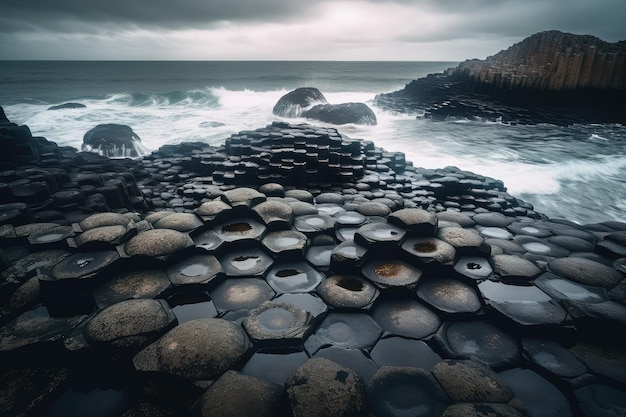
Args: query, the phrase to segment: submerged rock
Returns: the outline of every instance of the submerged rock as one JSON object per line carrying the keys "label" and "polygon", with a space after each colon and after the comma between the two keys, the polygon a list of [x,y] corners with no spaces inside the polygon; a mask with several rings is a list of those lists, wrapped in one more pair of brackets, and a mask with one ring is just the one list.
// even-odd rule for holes
{"label": "submerged rock", "polygon": [[349,123],[363,125],[377,125],[377,120],[375,114],[368,106],[363,103],[344,103],[340,104],[323,104],[317,105],[304,112],[304,116],[308,118],[313,119],[332,124],[341,125]]}
{"label": "submerged rock", "polygon": [[84,151],[97,153],[103,156],[112,158],[129,157],[133,158],[145,155],[149,152],[142,143],[140,138],[129,126],[114,124],[101,124],[88,131],[84,136],[81,149]]}

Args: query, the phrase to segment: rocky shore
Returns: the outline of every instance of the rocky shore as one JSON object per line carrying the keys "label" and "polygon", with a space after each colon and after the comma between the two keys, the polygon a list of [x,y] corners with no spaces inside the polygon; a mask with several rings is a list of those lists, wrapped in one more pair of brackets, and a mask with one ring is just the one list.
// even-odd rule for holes
{"label": "rocky shore", "polygon": [[508,193],[501,181],[451,167],[432,170],[416,167],[400,153],[385,151],[369,141],[348,138],[331,128],[281,123],[233,135],[217,148],[196,142],[164,147],[140,159],[113,159],[60,146],[43,138],[33,138],[28,128],[11,123],[0,113],[0,306],[0,416],[94,415],[99,416],[530,416],[617,416],[626,413],[626,282],[626,223],[579,224],[548,218]]}
{"label": "rocky shore", "polygon": [[535,34],[512,46],[484,60],[474,59],[465,61],[443,73],[430,75],[411,82],[402,90],[377,96],[376,101],[379,106],[401,111],[411,110],[423,112],[425,117],[441,120],[451,118],[498,120],[528,124],[545,123],[564,125],[576,123],[626,123],[626,113],[621,103],[626,92],[626,41],[609,43],[592,36],[570,34],[557,31],[548,31]]}

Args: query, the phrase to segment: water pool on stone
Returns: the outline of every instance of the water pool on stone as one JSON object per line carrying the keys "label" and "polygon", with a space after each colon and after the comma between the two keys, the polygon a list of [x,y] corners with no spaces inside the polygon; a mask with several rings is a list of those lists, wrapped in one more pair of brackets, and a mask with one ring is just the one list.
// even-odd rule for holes
{"label": "water pool on stone", "polygon": [[543,302],[552,301],[551,297],[541,290],[533,285],[529,286],[513,285],[488,280],[477,285],[484,298],[498,302],[508,302],[512,301],[517,302]]}
{"label": "water pool on stone", "polygon": [[212,318],[218,315],[217,309],[215,307],[208,294],[203,292],[193,292],[189,293],[182,293],[171,296],[167,301],[178,320],[179,324],[196,319],[203,318]]}

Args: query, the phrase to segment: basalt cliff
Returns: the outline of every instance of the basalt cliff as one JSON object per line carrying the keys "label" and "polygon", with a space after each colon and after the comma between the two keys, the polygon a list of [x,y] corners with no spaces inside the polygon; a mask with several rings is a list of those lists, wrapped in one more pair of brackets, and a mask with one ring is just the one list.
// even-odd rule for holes
{"label": "basalt cliff", "polygon": [[609,43],[593,36],[569,34],[557,31],[546,31],[531,36],[505,50],[483,60],[474,59],[466,61],[440,74],[433,74],[411,82],[402,90],[377,96],[378,105],[398,111],[423,111],[425,116],[435,119],[466,118],[499,119],[510,122],[539,123],[546,122],[559,124],[582,123],[623,123],[626,119],[626,112],[622,103],[626,87],[626,41]]}

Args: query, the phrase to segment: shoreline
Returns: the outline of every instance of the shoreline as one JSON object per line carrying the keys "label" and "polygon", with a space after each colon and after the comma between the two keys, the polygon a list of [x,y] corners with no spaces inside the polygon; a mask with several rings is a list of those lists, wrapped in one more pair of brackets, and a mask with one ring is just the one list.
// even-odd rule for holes
{"label": "shoreline", "polygon": [[[400,152],[386,152],[371,142],[346,138],[333,129],[280,123],[230,136],[221,147],[192,142],[166,146],[139,160],[114,160],[61,147],[5,123],[0,132],[14,134],[12,169],[2,170],[2,194],[19,201],[0,205],[0,240],[3,256],[0,371],[9,383],[0,397],[8,414],[33,415],[52,409],[82,378],[120,392],[116,402],[124,416],[185,415],[388,415],[404,407],[428,407],[440,415],[478,415],[486,406],[508,416],[527,415],[547,406],[576,415],[608,406],[624,408],[626,350],[618,335],[625,330],[626,223],[614,222],[580,225],[543,216],[526,203],[508,194],[502,182],[451,167],[431,170],[414,167]],[[409,389],[424,395],[424,402],[390,396],[393,389]],[[469,377],[482,394],[466,392],[453,381]],[[520,378],[529,382],[528,391],[513,382]]]}

